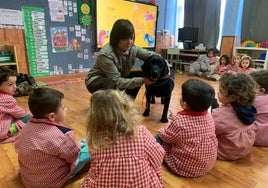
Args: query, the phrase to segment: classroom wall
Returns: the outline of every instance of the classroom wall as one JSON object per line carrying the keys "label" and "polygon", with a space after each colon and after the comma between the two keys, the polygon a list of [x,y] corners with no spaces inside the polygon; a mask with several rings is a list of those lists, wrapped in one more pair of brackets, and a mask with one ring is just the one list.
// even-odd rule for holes
{"label": "classroom wall", "polygon": [[[49,6],[49,0],[9,0],[1,3],[0,8],[5,9],[19,10],[23,13],[37,10],[44,13],[45,25],[44,33],[46,37],[43,41],[44,49],[43,56],[40,61],[31,57],[37,54],[31,55],[36,47],[36,44],[32,44],[30,40],[34,40],[33,36],[29,35],[29,28],[31,28],[33,23],[29,24],[23,29],[14,28],[12,29],[26,34],[24,38],[26,46],[24,44],[26,54],[19,63],[22,68],[20,68],[20,72],[26,73],[30,72],[32,76],[38,77],[67,74],[86,73],[94,63],[96,55],[99,50],[96,46],[96,32],[95,23],[96,25],[95,0],[91,1],[92,11],[91,9],[92,23],[90,27],[83,27],[78,24],[78,12],[73,10],[77,7],[77,0],[63,0],[64,5],[66,3],[67,14],[64,15],[64,22],[56,21],[52,21],[51,18]],[[68,42],[75,41],[78,43],[78,47],[59,50],[55,50],[52,33],[53,29],[56,30],[63,31],[67,34]],[[0,38],[6,42],[8,40],[9,43],[17,43],[12,38],[8,37],[10,29],[0,29]],[[161,30],[165,28],[163,9],[159,7],[159,12],[157,29]],[[44,64],[38,67],[34,66],[37,61]],[[162,6],[166,1],[158,1]],[[151,2],[148,0],[143,0],[140,2]],[[140,66],[141,62],[137,62],[137,66]],[[34,53],[40,53],[39,51]]]}
{"label": "classroom wall", "polygon": [[[91,27],[82,27],[78,22],[78,11],[75,11],[75,7],[77,10],[77,1],[75,0],[64,1],[67,14],[64,15],[64,21],[53,21],[49,7],[49,1],[39,0],[7,0],[0,4],[1,8],[5,9],[22,10],[23,6],[27,10],[33,9],[33,11],[39,11],[44,13],[45,29],[40,31],[40,35],[43,40],[41,45],[48,50],[41,51],[41,59],[33,59],[32,53],[39,55],[37,51],[33,52],[34,48],[38,48],[37,40],[34,44],[29,42],[31,40],[35,40],[36,36],[31,36],[29,31],[31,28],[31,24],[28,29],[26,25],[24,29],[26,49],[27,53],[27,61],[30,70],[32,66],[32,71],[29,72],[34,76],[43,76],[74,73],[83,72],[87,72],[89,67],[91,67],[94,61],[94,55],[96,48],[94,20],[94,15],[92,15],[93,23]],[[52,29],[62,31],[63,29],[67,36],[67,42],[76,41],[78,48],[72,48],[66,47],[65,50],[55,51],[55,46],[52,40]],[[36,61],[40,61],[37,67],[33,65]],[[24,13],[24,20],[30,19],[31,15],[26,18]],[[33,25],[33,20],[28,22]]]}

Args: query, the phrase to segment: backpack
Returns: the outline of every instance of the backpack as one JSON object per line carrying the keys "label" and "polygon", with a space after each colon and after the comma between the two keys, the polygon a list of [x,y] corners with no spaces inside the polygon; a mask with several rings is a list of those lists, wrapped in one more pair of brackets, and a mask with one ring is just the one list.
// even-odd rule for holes
{"label": "backpack", "polygon": [[17,86],[15,94],[12,96],[16,97],[23,96],[28,96],[31,91],[38,87],[38,86],[33,76],[27,74],[19,73],[17,77],[16,86]]}

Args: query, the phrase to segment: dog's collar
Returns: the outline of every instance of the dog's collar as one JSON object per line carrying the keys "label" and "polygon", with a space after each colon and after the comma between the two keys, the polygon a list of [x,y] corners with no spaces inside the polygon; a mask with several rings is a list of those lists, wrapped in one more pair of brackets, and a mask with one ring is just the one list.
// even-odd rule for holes
{"label": "dog's collar", "polygon": [[159,87],[165,84],[171,80],[173,80],[173,78],[172,77],[168,77],[168,78],[159,79],[158,81],[148,86]]}

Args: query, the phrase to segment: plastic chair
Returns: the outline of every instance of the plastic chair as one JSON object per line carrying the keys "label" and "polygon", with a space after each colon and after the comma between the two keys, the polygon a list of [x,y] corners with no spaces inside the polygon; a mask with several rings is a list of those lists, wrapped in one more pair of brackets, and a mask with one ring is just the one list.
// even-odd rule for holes
{"label": "plastic chair", "polygon": [[182,63],[180,59],[179,60],[180,49],[176,48],[169,48],[168,47],[166,56],[167,61],[171,64],[174,70],[178,72],[178,74],[182,74]]}

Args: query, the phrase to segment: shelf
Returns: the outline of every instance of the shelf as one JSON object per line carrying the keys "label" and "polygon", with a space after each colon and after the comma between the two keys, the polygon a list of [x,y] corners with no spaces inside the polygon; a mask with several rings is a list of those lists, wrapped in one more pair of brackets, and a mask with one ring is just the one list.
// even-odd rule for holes
{"label": "shelf", "polygon": [[253,62],[255,63],[255,68],[261,69],[268,69],[268,48],[264,48],[248,47],[235,47],[234,52],[235,55],[247,55],[251,57]]}
{"label": "shelf", "polygon": [[268,49],[268,48],[263,48],[249,47],[237,47],[234,49],[239,50],[247,50],[260,51],[267,51]]}
{"label": "shelf", "polygon": [[0,66],[12,66],[11,68],[15,70],[17,72],[19,72],[17,60],[17,55],[15,45],[13,45],[1,43],[0,46],[0,51],[7,52],[8,52],[13,55],[12,61],[14,62],[0,62]]}
{"label": "shelf", "polygon": [[13,65],[18,65],[14,62],[6,62],[4,63],[0,63],[0,66],[4,66]]}

